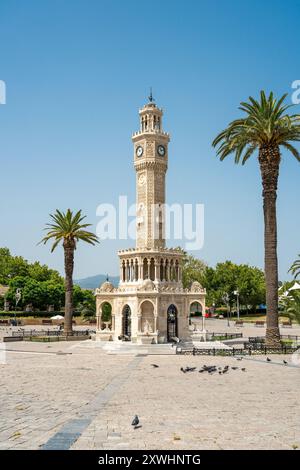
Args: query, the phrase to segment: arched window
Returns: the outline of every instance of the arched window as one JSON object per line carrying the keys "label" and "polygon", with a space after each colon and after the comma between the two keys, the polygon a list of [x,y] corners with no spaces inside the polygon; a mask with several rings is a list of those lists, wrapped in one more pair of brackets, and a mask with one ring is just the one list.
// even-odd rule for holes
{"label": "arched window", "polygon": [[148,262],[147,258],[144,258],[143,263],[143,279],[147,279],[148,277]]}
{"label": "arched window", "polygon": [[122,281],[125,282],[126,276],[126,269],[125,262],[123,259],[122,264]]}
{"label": "arched window", "polygon": [[177,283],[179,280],[179,264],[178,260],[176,260],[175,265],[175,279]]}
{"label": "arched window", "polygon": [[150,270],[149,277],[153,282],[155,279],[155,267],[154,258],[151,258],[150,265]]}
{"label": "arched window", "polygon": [[164,261],[165,260],[161,259],[160,264],[160,280],[163,281],[164,279]]}
{"label": "arched window", "polygon": [[131,340],[131,310],[129,306],[130,305],[125,305],[123,309],[122,314],[123,319],[122,326],[123,335],[125,336],[125,339]]}
{"label": "arched window", "polygon": [[168,307],[167,314],[167,340],[171,342],[173,338],[178,337],[178,333],[177,318],[178,314],[176,306],[172,304]]}
{"label": "arched window", "polygon": [[104,324],[108,322],[111,327],[112,325],[112,307],[110,303],[108,302],[104,302],[100,307],[100,316],[99,320],[98,328],[102,329],[104,326],[108,326]]}

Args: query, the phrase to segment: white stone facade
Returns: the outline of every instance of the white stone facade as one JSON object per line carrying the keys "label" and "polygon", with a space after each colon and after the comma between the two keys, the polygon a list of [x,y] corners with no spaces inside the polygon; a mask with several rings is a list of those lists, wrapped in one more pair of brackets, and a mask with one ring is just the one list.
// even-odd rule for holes
{"label": "white stone facade", "polygon": [[[189,337],[189,321],[191,304],[197,302],[203,315],[203,328],[204,326],[205,302],[206,292],[198,282],[194,282],[190,289],[182,289],[182,251],[165,247],[164,207],[165,201],[165,177],[168,165],[168,151],[169,135],[161,129],[163,112],[151,101],[140,110],[140,131],[135,133],[132,138],[134,146],[134,164],[136,175],[137,225],[136,248],[119,251],[120,265],[120,282],[117,288],[107,281],[95,291],[96,299],[97,331],[96,338],[102,340],[116,340],[124,339],[139,343],[159,343],[171,341],[174,336],[185,339]],[[111,306],[111,318],[109,322],[103,322],[103,304]]]}

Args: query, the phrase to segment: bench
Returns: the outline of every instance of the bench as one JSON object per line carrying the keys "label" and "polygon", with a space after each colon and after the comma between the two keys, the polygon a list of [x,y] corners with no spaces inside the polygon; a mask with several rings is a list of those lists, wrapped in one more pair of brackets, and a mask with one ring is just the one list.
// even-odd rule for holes
{"label": "bench", "polygon": [[52,320],[42,320],[42,325],[52,325],[53,324]]}
{"label": "bench", "polygon": [[290,321],[283,321],[281,325],[283,327],[292,327],[292,322]]}
{"label": "bench", "polygon": [[265,325],[265,321],[256,321],[255,323],[255,327],[256,326],[264,327]]}
{"label": "bench", "polygon": [[5,325],[9,326],[10,325],[10,321],[8,320],[0,320],[0,327],[1,325]]}
{"label": "bench", "polygon": [[235,325],[236,326],[243,326],[243,320],[236,320]]}

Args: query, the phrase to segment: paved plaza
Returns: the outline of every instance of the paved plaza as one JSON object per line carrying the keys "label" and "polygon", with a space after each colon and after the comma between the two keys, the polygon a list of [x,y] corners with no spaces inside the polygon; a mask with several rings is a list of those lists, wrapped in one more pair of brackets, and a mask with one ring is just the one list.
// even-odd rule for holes
{"label": "paved plaza", "polygon": [[[125,354],[110,354],[98,343],[89,340],[80,342],[38,343],[22,342],[6,343],[6,363],[0,365],[1,408],[0,413],[0,449],[291,449],[300,447],[300,431],[299,427],[300,405],[299,395],[300,379],[300,367],[292,363],[289,356],[285,357],[289,364],[283,365],[283,356],[271,355],[272,362],[266,362],[265,356],[247,357],[240,361],[232,357],[182,356],[172,354],[156,355],[146,354],[146,350],[133,348]],[[204,365],[231,366],[227,374],[213,374],[194,372],[182,373],[179,368],[187,366],[200,368]],[[132,429],[131,422],[136,413],[140,418],[141,428]],[[210,321],[208,327],[220,331],[221,325]],[[160,367],[154,369],[153,362]]]}

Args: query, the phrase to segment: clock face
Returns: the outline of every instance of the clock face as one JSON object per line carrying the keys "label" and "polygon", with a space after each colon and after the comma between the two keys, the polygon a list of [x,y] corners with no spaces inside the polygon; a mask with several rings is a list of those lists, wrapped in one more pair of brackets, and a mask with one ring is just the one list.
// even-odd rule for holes
{"label": "clock face", "polygon": [[143,153],[143,148],[142,146],[138,146],[136,149],[136,153],[137,157],[141,157]]}
{"label": "clock face", "polygon": [[164,156],[166,151],[164,146],[163,145],[159,145],[157,148],[157,151],[160,156]]}

